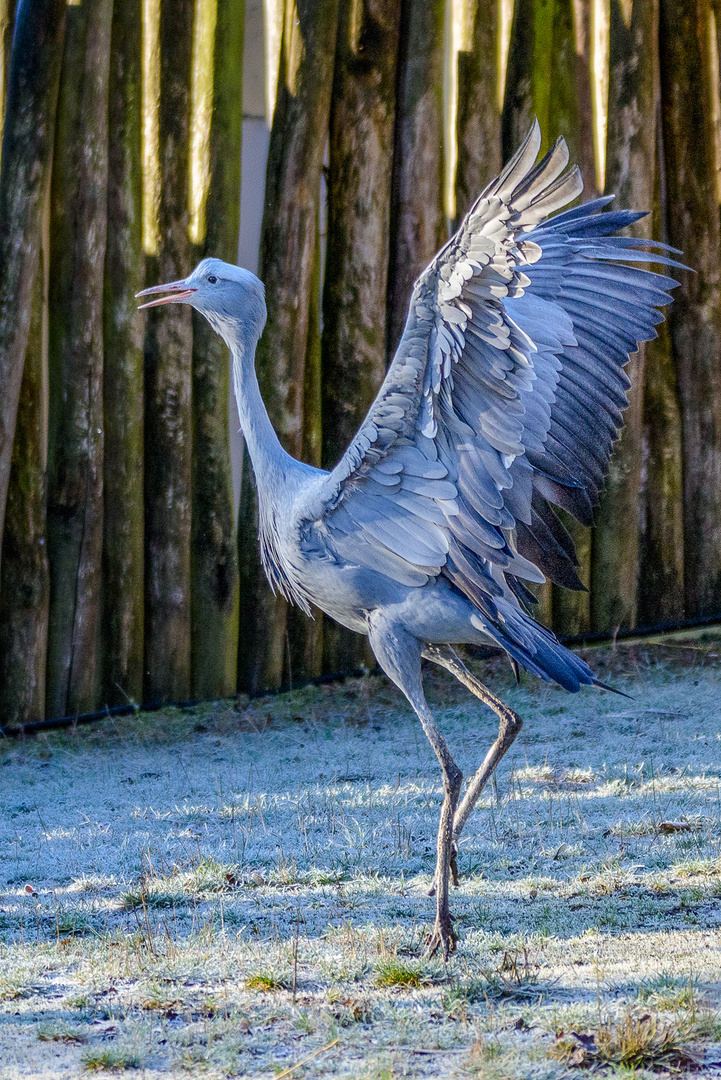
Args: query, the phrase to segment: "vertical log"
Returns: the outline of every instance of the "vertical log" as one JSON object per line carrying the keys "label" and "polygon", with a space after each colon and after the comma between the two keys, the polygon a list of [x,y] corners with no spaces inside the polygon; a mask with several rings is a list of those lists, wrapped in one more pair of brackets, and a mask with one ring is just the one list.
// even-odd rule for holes
{"label": "vertical log", "polygon": [[659,327],[659,338],[645,346],[643,417],[643,471],[645,475],[639,576],[638,625],[656,625],[681,619],[684,614],[684,537],[682,428],[675,366],[671,339],[667,323]]}
{"label": "vertical log", "polygon": [[[227,348],[205,319],[193,312],[193,500],[192,529],[192,697],[213,698],[228,695],[236,690],[238,647],[238,557],[234,518],[229,431],[229,361]],[[209,136],[209,182],[205,208],[206,233],[197,256],[212,255],[235,264],[237,257],[240,214],[243,60],[245,0],[210,0],[216,7],[212,78],[212,107]]]}
{"label": "vertical log", "polygon": [[18,403],[30,323],[32,290],[37,270],[42,210],[52,152],[66,10],[65,0],[26,0],[17,16],[3,132],[0,179],[0,382],[0,537],[2,536]]}
{"label": "vertical log", "polygon": [[[609,93],[605,191],[616,195],[618,206],[650,211],[654,204],[658,61],[658,0],[635,0],[628,20],[620,0],[611,0]],[[609,474],[596,516],[592,546],[592,628],[598,631],[637,626],[639,563],[639,503],[641,484],[645,346],[632,356],[626,369],[631,385],[624,429],[612,455]],[[634,225],[633,234],[642,237],[651,236],[651,217]],[[653,501],[657,497],[648,483],[647,497]]]}
{"label": "vertical log", "polygon": [[46,538],[46,473],[45,469],[46,423],[44,372],[46,361],[44,324],[47,249],[42,254],[33,292],[31,321],[18,410],[3,540],[3,586],[0,592],[0,717],[3,725],[11,726],[45,718],[45,683],[49,590],[49,572]]}
{"label": "vertical log", "polygon": [[[191,691],[191,393],[192,323],[190,310],[180,304],[148,312],[145,348],[145,697],[151,701],[186,699]],[[147,280],[168,282],[188,275],[192,261],[188,231],[188,167],[194,0],[176,0],[160,4],[160,53],[159,148],[160,169],[159,245],[157,258],[148,259]]]}
{"label": "vertical log", "polygon": [[96,709],[99,686],[103,517],[103,279],[106,239],[108,85],[112,0],[101,0],[68,9],[51,192],[51,249],[49,307],[49,361],[50,385],[48,489],[48,543],[51,573],[51,586],[47,673],[47,711],[50,716],[79,713]]}
{"label": "vertical log", "polygon": [[[258,347],[257,364],[259,383],[272,421],[286,450],[299,457],[303,436],[303,392],[321,169],[327,138],[339,0],[287,0],[280,62],[278,90],[270,142],[261,241],[259,275],[265,284],[269,320]],[[287,648],[287,610],[281,599],[273,596],[258,571],[257,540],[252,517],[244,516],[239,527],[241,586],[247,592],[242,601],[239,664],[248,688],[267,687],[281,683]],[[253,470],[243,467],[242,514],[250,515],[255,496],[249,490]]]}
{"label": "vertical log", "polygon": [[721,352],[721,242],[716,184],[710,53],[710,13],[708,0],[660,0],[660,58],[662,114],[670,243],[684,251],[684,259],[697,273],[676,272],[682,286],[676,294],[669,321],[677,367],[683,427],[685,597],[687,617],[717,613],[721,608],[721,369],[717,360]]}
{"label": "vertical log", "polygon": [[446,0],[404,0],[402,11],[391,216],[391,239],[388,299],[387,346],[388,356],[394,352],[405,325],[412,288],[416,278],[447,239],[448,227],[444,206],[444,117],[443,96],[445,53],[444,35]]}
{"label": "vertical log", "polygon": [[113,704],[142,700],[144,631],[143,370],[144,317],[137,310],[135,295],[143,286],[141,140],[141,0],[127,0],[114,4],[110,64],[108,175],[108,229],[105,264],[104,332],[104,509],[103,610],[104,652],[103,703]]}
{"label": "vertical log", "polygon": [[0,0],[0,130],[1,134],[8,85],[13,31],[14,25],[16,0]]}
{"label": "vertical log", "polygon": [[[386,314],[397,70],[401,7],[400,0],[361,0],[341,6],[336,51],[330,130],[328,185],[328,237],[323,305],[323,464],[330,469],[337,462],[358,428],[386,373]],[[365,640],[330,621],[325,626],[325,667],[332,671],[356,668],[365,655]]]}
{"label": "vertical log", "polygon": [[472,12],[471,50],[458,52],[458,107],[456,128],[458,152],[456,178],[456,215],[459,222],[483,189],[500,171],[502,163],[501,142],[501,117],[498,105],[499,7],[498,0],[471,0]]}

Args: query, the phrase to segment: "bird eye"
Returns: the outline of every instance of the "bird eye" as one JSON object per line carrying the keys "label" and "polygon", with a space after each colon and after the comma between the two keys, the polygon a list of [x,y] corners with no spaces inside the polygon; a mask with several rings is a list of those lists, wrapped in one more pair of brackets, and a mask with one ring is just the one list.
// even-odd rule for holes
{"label": "bird eye", "polygon": [[216,276],[211,274],[207,276],[207,281],[212,284],[214,284],[218,281]]}

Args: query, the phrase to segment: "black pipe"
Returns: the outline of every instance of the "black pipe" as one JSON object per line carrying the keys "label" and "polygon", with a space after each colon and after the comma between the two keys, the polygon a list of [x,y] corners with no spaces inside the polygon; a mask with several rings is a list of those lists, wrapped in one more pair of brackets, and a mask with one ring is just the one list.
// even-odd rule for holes
{"label": "black pipe", "polygon": [[[78,715],[34,721],[13,727],[0,728],[0,738],[15,739],[45,731],[94,723],[104,719],[129,715],[139,712],[157,711],[166,707],[176,707],[190,709],[201,703],[200,700],[156,703],[129,704]],[[573,636],[565,636],[560,639],[564,645],[579,646],[654,636],[660,634],[721,623],[721,614],[682,621],[668,622],[651,626],[609,632],[591,632]],[[348,678],[356,678],[367,674],[380,675],[380,669],[357,668],[350,671],[332,673],[314,677],[296,685],[286,684],[274,689],[266,690],[249,695],[251,700],[280,694],[309,685],[322,685],[330,683],[342,683]],[[474,649],[475,655],[490,656],[503,651],[499,648],[482,646]]]}

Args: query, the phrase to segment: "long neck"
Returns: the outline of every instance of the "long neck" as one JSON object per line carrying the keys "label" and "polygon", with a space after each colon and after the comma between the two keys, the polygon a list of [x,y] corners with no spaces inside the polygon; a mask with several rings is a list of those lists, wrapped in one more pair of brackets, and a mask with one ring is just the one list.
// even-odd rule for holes
{"label": "long neck", "polygon": [[282,447],[271,422],[260,392],[254,364],[256,347],[259,335],[240,327],[233,327],[233,333],[225,332],[224,336],[230,348],[233,364],[233,378],[241,428],[244,436],[253,467],[260,496],[279,490],[297,463]]}

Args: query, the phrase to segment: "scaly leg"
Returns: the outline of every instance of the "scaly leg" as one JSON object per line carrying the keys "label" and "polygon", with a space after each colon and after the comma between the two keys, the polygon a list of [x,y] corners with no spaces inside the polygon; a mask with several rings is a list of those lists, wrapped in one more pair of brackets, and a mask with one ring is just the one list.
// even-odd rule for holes
{"label": "scaly leg", "polygon": [[426,706],[423,714],[416,706],[423,727],[441,765],[443,776],[444,797],[440,817],[437,841],[437,861],[434,881],[438,883],[436,894],[437,905],[435,926],[428,943],[427,950],[429,957],[440,949],[445,960],[456,948],[457,938],[452,922],[449,904],[449,887],[452,862],[455,858],[453,837],[455,817],[463,776],[451,756],[445,741]]}
{"label": "scaly leg", "polygon": [[435,879],[438,883],[435,926],[428,942],[428,952],[431,956],[440,949],[445,959],[455,948],[457,937],[453,928],[449,905],[449,886],[455,817],[463,777],[429,709],[423,692],[421,676],[421,642],[402,627],[388,621],[384,613],[378,610],[369,620],[369,639],[375,655],[383,670],[405,694],[417,715],[442,769],[444,795],[440,818],[437,843],[437,862]]}
{"label": "scaly leg", "polygon": [[458,841],[466,822],[482,791],[500,761],[521,731],[523,721],[513,710],[493,694],[471,674],[451,647],[447,645],[425,644],[422,655],[448,670],[480,700],[494,711],[499,718],[499,733],[481,765],[471,779],[454,816],[450,867],[454,885],[458,884],[456,857]]}

